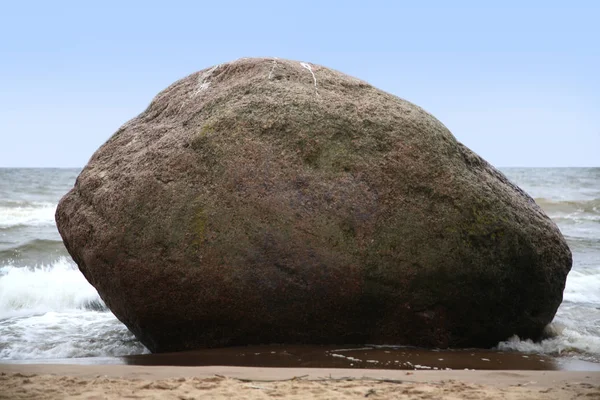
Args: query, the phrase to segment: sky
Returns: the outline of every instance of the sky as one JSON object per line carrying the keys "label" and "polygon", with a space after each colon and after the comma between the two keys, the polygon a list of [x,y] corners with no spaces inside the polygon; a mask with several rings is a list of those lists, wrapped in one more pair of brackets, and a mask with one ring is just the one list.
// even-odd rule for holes
{"label": "sky", "polygon": [[446,125],[459,140],[497,167],[555,167],[600,166],[600,2],[596,1],[376,1],[199,1],[22,1],[0,2],[0,167],[81,167],[120,126],[143,111],[157,93],[175,81],[201,69],[242,57],[281,57],[323,65],[362,79],[377,87],[423,107]]}

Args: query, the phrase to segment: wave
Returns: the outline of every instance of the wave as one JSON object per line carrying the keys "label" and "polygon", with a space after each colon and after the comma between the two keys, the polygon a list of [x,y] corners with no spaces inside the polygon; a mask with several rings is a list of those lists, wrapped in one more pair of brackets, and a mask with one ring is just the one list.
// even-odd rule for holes
{"label": "wave", "polygon": [[571,200],[558,201],[545,198],[536,198],[535,200],[538,205],[553,218],[570,219],[581,219],[593,221],[600,221],[600,199],[582,200],[577,201]]}
{"label": "wave", "polygon": [[63,242],[60,240],[35,239],[23,243],[19,243],[6,249],[0,250],[0,262],[3,260],[13,260],[25,258],[27,259],[34,258],[42,259],[45,257],[59,254],[65,250]]}
{"label": "wave", "polygon": [[594,252],[598,249],[600,249],[600,231],[598,232],[594,232],[594,235],[590,235],[589,237],[585,237],[571,236],[565,233],[563,233],[565,237],[568,241],[571,248],[574,248],[582,252],[587,252],[591,251]]}
{"label": "wave", "polygon": [[553,356],[573,356],[576,358],[594,362],[600,362],[600,337],[579,332],[575,330],[567,328],[562,328],[560,335],[537,342],[530,340],[522,340],[517,336],[513,336],[509,340],[498,343],[497,349],[504,351],[515,351],[533,354],[543,354]]}
{"label": "wave", "polygon": [[0,267],[0,359],[50,359],[84,357],[105,357],[147,353],[149,352],[120,321],[110,312],[93,287],[89,284],[73,262],[65,256],[50,264],[38,267],[18,267],[11,265]]}
{"label": "wave", "polygon": [[55,221],[54,217],[57,204],[42,202],[37,203],[25,202],[13,202],[13,205],[4,201],[0,208],[0,229],[4,228],[8,228],[16,226],[42,226],[55,225]]}
{"label": "wave", "polygon": [[50,265],[31,268],[17,267],[9,265],[0,268],[0,320],[13,317],[38,315],[50,312],[61,312],[79,310],[93,310],[108,311],[97,292],[87,281],[78,269],[75,264],[65,257],[62,257]]}
{"label": "wave", "polygon": [[518,336],[514,336],[507,340],[498,344],[497,349],[502,350],[510,350],[528,353],[544,354],[554,356],[573,356],[577,358],[600,363],[600,326],[594,323],[595,319],[600,321],[600,309],[593,304],[586,306],[566,302],[560,307],[554,320],[546,329],[547,338],[539,342],[534,342],[530,340],[521,340]]}
{"label": "wave", "polygon": [[575,269],[571,270],[567,277],[567,281],[563,295],[564,302],[568,302],[586,304],[593,304],[600,307],[600,267],[596,270],[584,271]]}
{"label": "wave", "polygon": [[109,357],[150,353],[119,320],[111,312],[95,312],[78,310],[67,312],[50,312],[30,317],[0,320],[0,359],[27,360],[74,358],[89,357]]}

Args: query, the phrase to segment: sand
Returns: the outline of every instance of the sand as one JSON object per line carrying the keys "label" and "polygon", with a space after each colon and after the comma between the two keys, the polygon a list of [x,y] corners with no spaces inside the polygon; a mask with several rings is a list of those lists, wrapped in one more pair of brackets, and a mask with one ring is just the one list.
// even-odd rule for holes
{"label": "sand", "polygon": [[445,371],[362,370],[307,368],[183,367],[108,365],[25,365],[0,365],[0,399],[196,399],[200,398],[223,399],[265,399],[269,398],[290,399],[485,399],[600,399],[600,371]]}

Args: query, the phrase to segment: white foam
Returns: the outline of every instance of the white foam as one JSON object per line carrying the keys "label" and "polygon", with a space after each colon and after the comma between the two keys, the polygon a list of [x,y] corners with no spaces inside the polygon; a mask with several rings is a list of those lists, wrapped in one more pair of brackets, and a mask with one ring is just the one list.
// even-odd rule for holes
{"label": "white foam", "polygon": [[433,369],[429,366],[427,366],[416,364],[414,366],[415,369]]}
{"label": "white foam", "polygon": [[0,359],[34,359],[115,356],[134,354],[148,353],[147,349],[137,341],[124,325],[117,320],[110,312],[79,311],[68,312],[49,312],[38,316],[0,320]]}
{"label": "white foam", "polygon": [[97,292],[87,281],[71,260],[62,257],[50,265],[33,268],[21,268],[9,265],[0,268],[0,359],[33,359],[102,356],[115,356],[144,353],[148,352],[133,335],[104,305]]}
{"label": "white foam", "polygon": [[530,340],[521,340],[518,336],[514,336],[507,340],[498,344],[498,349],[503,351],[510,350],[527,353],[544,354],[556,356],[572,353],[576,353],[585,356],[596,362],[600,361],[600,337],[585,334],[569,328],[563,328],[558,336],[537,342]]}
{"label": "white foam", "polygon": [[20,207],[0,207],[0,228],[23,225],[33,226],[54,225],[55,221],[54,217],[56,208],[56,204],[48,203],[35,203],[37,204]]}
{"label": "white foam", "polygon": [[86,280],[74,263],[62,256],[51,265],[32,268],[15,267],[10,265],[0,268],[0,319],[17,316],[34,315],[51,311],[59,312],[85,309],[90,303],[103,304],[97,292]]}
{"label": "white foam", "polygon": [[593,303],[600,306],[600,270],[596,273],[587,273],[574,269],[568,274],[567,281],[563,296],[564,301],[567,301],[575,303]]}
{"label": "white foam", "polygon": [[360,359],[349,356],[341,355],[342,354],[331,353],[331,356],[334,357],[340,358],[344,358],[351,361],[357,362],[361,361]]}
{"label": "white foam", "polygon": [[595,262],[585,267],[581,262],[573,267],[567,278],[566,286],[563,295],[563,302],[559,308],[553,322],[547,328],[550,338],[537,342],[529,340],[522,340],[516,335],[506,341],[499,343],[498,348],[502,350],[510,350],[528,353],[548,354],[554,356],[569,354],[575,354],[579,357],[600,363],[600,267]]}
{"label": "white foam", "polygon": [[539,342],[534,342],[530,340],[522,340],[516,335],[507,340],[498,344],[498,350],[513,350],[528,353],[546,354],[556,356],[573,353],[596,362],[600,362],[600,309],[593,304],[586,306],[579,303],[567,303],[562,304],[558,311],[554,320],[546,329],[551,337]]}

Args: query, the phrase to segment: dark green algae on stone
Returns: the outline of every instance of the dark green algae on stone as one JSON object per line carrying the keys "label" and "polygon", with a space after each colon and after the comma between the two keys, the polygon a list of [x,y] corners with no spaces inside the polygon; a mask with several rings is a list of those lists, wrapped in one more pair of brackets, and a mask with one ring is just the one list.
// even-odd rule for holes
{"label": "dark green algae on stone", "polygon": [[485,161],[458,142],[440,122],[420,108],[357,79],[320,66],[281,59],[242,59],[194,73],[160,92],[144,112],[124,125],[95,153],[57,209],[56,221],[66,246],[83,273],[111,309],[152,352],[164,352],[209,347],[269,343],[377,343],[443,347],[489,347],[513,335],[538,339],[559,307],[572,255],[557,227],[528,196]]}

